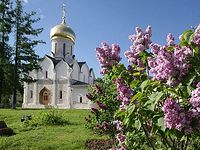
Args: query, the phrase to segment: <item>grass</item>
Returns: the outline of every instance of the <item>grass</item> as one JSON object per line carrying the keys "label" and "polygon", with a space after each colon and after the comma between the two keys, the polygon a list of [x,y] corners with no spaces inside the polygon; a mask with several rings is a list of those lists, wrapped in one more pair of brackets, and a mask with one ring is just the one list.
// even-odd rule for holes
{"label": "grass", "polygon": [[85,141],[89,139],[102,138],[106,137],[99,137],[99,135],[96,135],[91,131],[85,128],[84,123],[84,118],[89,114],[89,110],[57,110],[63,112],[64,116],[70,123],[69,125],[59,126],[40,126],[35,128],[31,130],[24,130],[23,126],[20,120],[22,115],[32,115],[32,117],[40,116],[44,112],[51,111],[47,109],[45,110],[25,110],[17,109],[19,110],[4,109],[0,109],[0,120],[4,120],[7,124],[7,126],[13,129],[16,135],[8,137],[0,137],[0,149],[3,150],[85,150]]}

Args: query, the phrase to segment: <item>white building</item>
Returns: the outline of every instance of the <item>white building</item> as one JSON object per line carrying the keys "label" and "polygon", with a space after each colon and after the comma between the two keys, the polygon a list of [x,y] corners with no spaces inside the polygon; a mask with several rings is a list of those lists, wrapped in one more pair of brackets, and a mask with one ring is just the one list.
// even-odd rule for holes
{"label": "white building", "polygon": [[86,109],[90,108],[91,103],[86,97],[87,89],[89,84],[93,84],[95,77],[93,70],[89,68],[86,62],[79,62],[75,59],[74,50],[75,38],[75,34],[73,30],[69,27],[65,20],[65,10],[63,9],[62,23],[52,28],[50,33],[51,43],[51,55],[45,55],[43,60],[39,63],[42,69],[38,70],[34,70],[30,72],[30,76],[38,81],[31,83],[24,83],[24,96],[22,108],[43,108],[50,107],[61,108],[65,108],[69,109],[71,108],[82,109]]}

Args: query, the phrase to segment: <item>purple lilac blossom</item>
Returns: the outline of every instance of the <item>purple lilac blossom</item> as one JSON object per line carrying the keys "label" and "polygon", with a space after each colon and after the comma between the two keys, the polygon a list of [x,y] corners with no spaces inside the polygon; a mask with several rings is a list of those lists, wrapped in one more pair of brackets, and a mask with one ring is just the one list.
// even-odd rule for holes
{"label": "purple lilac blossom", "polygon": [[109,72],[107,71],[114,65],[118,64],[121,59],[121,57],[119,55],[120,51],[120,47],[116,44],[112,44],[112,46],[109,46],[106,42],[102,42],[101,45],[101,47],[96,48],[96,56],[100,64],[101,68],[101,74],[105,74]]}
{"label": "purple lilac blossom", "polygon": [[192,41],[199,46],[200,46],[200,23],[195,30],[193,40]]}
{"label": "purple lilac blossom", "polygon": [[131,99],[133,95],[133,91],[132,90],[129,86],[125,84],[124,80],[121,78],[117,78],[115,82],[117,86],[117,90],[118,94],[117,99],[122,101],[121,106],[120,104],[120,109],[123,110],[125,109],[128,104],[129,106],[130,100]]}
{"label": "purple lilac blossom", "polygon": [[151,26],[149,26],[147,27],[145,33],[144,30],[143,32],[141,28],[137,27],[136,26],[135,32],[136,30],[136,34],[128,36],[130,37],[128,38],[132,41],[132,45],[131,45],[129,50],[128,50],[124,53],[125,57],[127,57],[129,62],[132,64],[134,64],[140,67],[144,67],[144,65],[142,61],[143,60],[140,60],[139,56],[141,52],[143,52],[149,48],[149,43],[150,45],[151,41],[150,39],[152,35],[152,31]]}
{"label": "purple lilac blossom", "polygon": [[92,100],[93,99],[93,95],[91,93],[87,93],[86,96],[88,99]]}
{"label": "purple lilac blossom", "polygon": [[124,143],[125,143],[126,137],[123,133],[119,133],[116,135],[117,139],[118,140],[120,145]]}
{"label": "purple lilac blossom", "polygon": [[109,124],[108,123],[104,121],[102,124],[102,128],[105,130],[108,130],[109,128]]}
{"label": "purple lilac blossom", "polygon": [[191,97],[189,101],[193,108],[197,110],[199,113],[200,111],[200,81],[197,85],[197,88],[193,91],[192,92]]}
{"label": "purple lilac blossom", "polygon": [[184,109],[180,107],[180,106],[174,99],[170,98],[168,98],[165,102],[162,109],[163,109],[164,113],[164,123],[166,128],[172,129],[176,129],[180,131],[185,127],[188,122],[186,119],[186,115]]}
{"label": "purple lilac blossom", "polygon": [[99,108],[104,109],[108,108],[107,107],[107,106],[99,101],[96,102],[99,107]]}
{"label": "purple lilac blossom", "polygon": [[123,126],[121,121],[117,120],[115,121],[114,122],[114,123],[116,127],[116,128],[118,131],[122,131],[124,127]]}
{"label": "purple lilac blossom", "polygon": [[[190,63],[189,65],[188,62],[188,58],[192,56],[193,53],[191,49],[185,46],[174,45],[174,39],[171,33],[167,37],[168,46],[167,45],[163,46],[161,46],[157,44],[154,43],[150,44],[150,47],[155,57],[153,59],[152,57],[148,58],[148,64],[150,68],[150,72],[153,76],[154,81],[155,80],[159,80],[164,82],[168,85],[170,86],[174,86],[178,84],[181,80],[184,75],[186,75],[191,67]],[[173,44],[173,51],[170,51],[167,49],[170,44],[171,47]]]}

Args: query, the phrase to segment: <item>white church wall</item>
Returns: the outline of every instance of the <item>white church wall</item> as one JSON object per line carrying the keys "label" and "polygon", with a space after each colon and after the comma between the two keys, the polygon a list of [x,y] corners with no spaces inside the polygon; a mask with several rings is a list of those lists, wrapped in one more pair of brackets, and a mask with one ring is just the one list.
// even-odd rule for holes
{"label": "white church wall", "polygon": [[27,91],[28,89],[27,94],[27,102],[29,103],[33,103],[33,83],[29,83],[28,86],[28,87]]}
{"label": "white church wall", "polygon": [[89,109],[91,104],[90,100],[88,99],[87,99],[86,95],[88,91],[87,90],[87,86],[74,86],[72,90],[72,98],[71,107],[77,109]]}
{"label": "white church wall", "polygon": [[80,67],[79,66],[76,61],[73,65],[72,78],[72,79],[79,80]]}
{"label": "white church wall", "polygon": [[68,77],[68,71],[69,67],[67,63],[62,60],[56,65],[55,69],[56,71],[56,79],[67,79]]}
{"label": "white church wall", "polygon": [[[59,58],[63,58],[64,57],[64,53],[65,55],[70,54],[72,55],[73,53],[73,43],[70,41],[66,39],[60,38],[55,38],[57,39],[53,39],[52,42],[52,52],[53,52],[55,57]],[[65,52],[62,50],[64,50],[64,46],[65,48]],[[65,46],[64,45],[65,43]]]}
{"label": "white church wall", "polygon": [[38,79],[54,79],[54,70],[53,72],[54,68],[54,65],[50,59],[49,59],[46,55],[44,59],[40,64],[41,68],[38,72]]}
{"label": "white church wall", "polygon": [[29,72],[29,76],[33,78],[33,79],[37,79],[37,70],[33,70]]}
{"label": "white church wall", "polygon": [[57,104],[66,104],[67,102],[66,103],[68,96],[67,89],[67,87],[68,89],[67,84],[58,84],[57,87],[57,97],[56,98]]}
{"label": "white church wall", "polygon": [[89,69],[87,65],[88,64],[84,64],[81,68],[81,72],[80,79],[82,82],[89,83]]}

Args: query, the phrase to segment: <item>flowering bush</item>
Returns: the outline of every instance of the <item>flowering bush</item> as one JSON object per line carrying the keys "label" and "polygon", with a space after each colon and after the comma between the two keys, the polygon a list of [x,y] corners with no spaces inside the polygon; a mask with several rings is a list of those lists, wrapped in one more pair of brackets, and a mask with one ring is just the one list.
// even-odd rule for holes
{"label": "flowering bush", "polygon": [[129,50],[124,53],[130,65],[126,67],[118,62],[121,60],[119,54],[120,50],[119,46],[110,46],[104,42],[100,48],[97,48],[97,57],[102,68],[101,72],[104,76],[102,82],[109,90],[102,95],[95,91],[89,93],[94,95],[92,101],[95,102],[97,107],[93,111],[98,119],[100,114],[109,115],[109,119],[101,119],[101,125],[103,122],[104,129],[111,130],[107,127],[112,125],[112,131],[117,142],[114,146],[113,150],[138,149],[165,149],[179,149],[183,150],[190,149],[200,149],[198,145],[200,130],[200,64],[200,24],[196,29],[184,31],[180,37],[180,43],[176,45],[172,33],[168,34],[166,39],[167,43],[163,46],[151,41],[152,34],[152,30],[149,25],[144,32],[140,27],[135,28],[136,33],[128,37],[132,43]]}
{"label": "flowering bush", "polygon": [[104,76],[103,79],[97,79],[95,85],[91,86],[89,90],[89,93],[86,95],[88,99],[90,99],[94,104],[94,105],[91,109],[92,114],[85,118],[86,120],[86,126],[91,129],[98,133],[103,133],[108,134],[111,138],[115,137],[115,131],[116,131],[114,123],[114,117],[113,119],[114,114],[119,107],[119,102],[116,98],[117,94],[116,93],[116,89],[112,82],[112,80],[110,80],[108,76]]}

